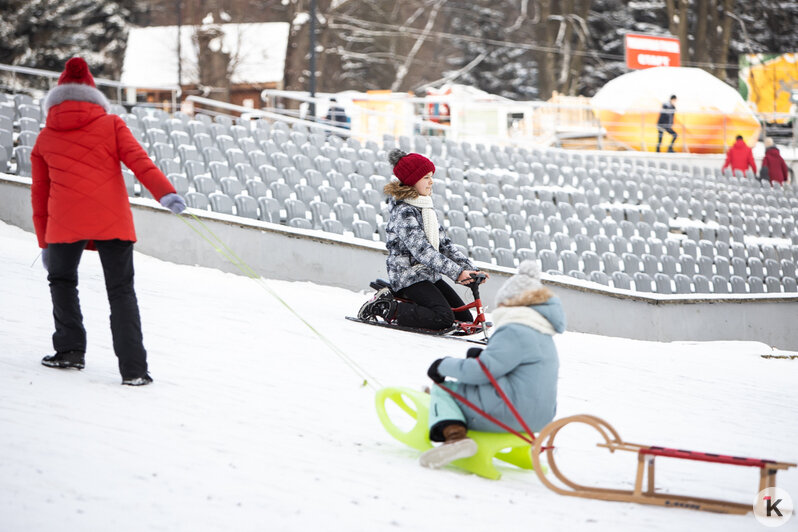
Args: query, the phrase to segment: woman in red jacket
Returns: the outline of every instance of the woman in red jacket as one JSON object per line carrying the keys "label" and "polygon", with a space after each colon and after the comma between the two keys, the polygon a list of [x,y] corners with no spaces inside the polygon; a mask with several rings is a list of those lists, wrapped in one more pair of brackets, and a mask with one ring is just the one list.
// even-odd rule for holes
{"label": "woman in red jacket", "polygon": [[50,286],[55,326],[53,345],[56,353],[43,359],[42,364],[49,367],[83,369],[86,346],[86,337],[77,291],[79,261],[85,248],[98,250],[102,265],[111,311],[111,329],[123,385],[143,385],[151,383],[142,336],[140,318],[133,280],[133,244],[136,239],[131,211],[120,164],[124,163],[161,204],[178,214],[185,209],[185,203],[134,137],[122,119],[109,113],[110,105],[101,92],[97,90],[87,64],[83,59],[76,57],[68,61],[56,87],[45,98],[46,126],[40,133],[31,155],[33,221]]}
{"label": "woman in red jacket", "polygon": [[767,179],[771,182],[777,182],[782,183],[789,182],[789,173],[788,168],[777,147],[776,147],[772,138],[768,137],[765,141],[765,155],[762,161],[761,168]]}

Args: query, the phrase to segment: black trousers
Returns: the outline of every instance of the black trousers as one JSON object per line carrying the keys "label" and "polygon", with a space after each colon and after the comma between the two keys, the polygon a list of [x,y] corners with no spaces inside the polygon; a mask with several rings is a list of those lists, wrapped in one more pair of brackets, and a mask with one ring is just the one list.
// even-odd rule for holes
{"label": "black trousers", "polygon": [[[147,373],[146,351],[143,346],[140,316],[134,288],[133,242],[119,240],[94,241],[100,256],[111,313],[110,320],[114,349],[123,379],[140,377]],[[53,306],[55,329],[53,336],[53,346],[56,352],[75,350],[85,352],[87,341],[78,295],[78,266],[87,240],[73,243],[48,245],[48,278]]]}
{"label": "black trousers", "polygon": [[428,281],[420,282],[407,287],[399,292],[399,297],[410,300],[412,302],[400,302],[397,307],[396,319],[398,324],[402,326],[438,330],[445,329],[453,325],[455,319],[462,321],[472,321],[473,317],[470,311],[462,311],[455,314],[452,310],[453,307],[459,307],[465,304],[452,287],[443,280],[432,283]]}
{"label": "black trousers", "polygon": [[666,127],[658,126],[658,133],[657,150],[658,152],[662,141],[663,135],[664,132],[668,132],[672,137],[670,145],[671,149],[672,148],[678,136],[676,132],[670,127]]}

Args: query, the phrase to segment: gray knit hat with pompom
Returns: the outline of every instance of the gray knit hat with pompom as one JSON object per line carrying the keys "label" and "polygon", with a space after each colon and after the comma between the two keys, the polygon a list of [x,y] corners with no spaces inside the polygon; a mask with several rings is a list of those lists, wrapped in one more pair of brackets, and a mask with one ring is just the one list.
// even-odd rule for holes
{"label": "gray knit hat with pompom", "polygon": [[519,266],[517,274],[509,278],[500,288],[496,294],[495,299],[495,304],[497,307],[528,292],[540,290],[543,286],[541,282],[541,271],[537,260],[524,260]]}

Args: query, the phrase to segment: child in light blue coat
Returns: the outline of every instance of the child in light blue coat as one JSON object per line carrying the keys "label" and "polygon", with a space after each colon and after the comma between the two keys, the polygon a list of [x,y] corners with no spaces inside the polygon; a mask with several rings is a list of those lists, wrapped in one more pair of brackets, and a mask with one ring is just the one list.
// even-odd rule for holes
{"label": "child in light blue coat", "polygon": [[[438,384],[457,392],[482,410],[520,432],[524,430],[494,388],[475,357],[483,362],[532,431],[538,431],[555,418],[556,410],[557,382],[559,363],[553,336],[565,330],[565,316],[559,299],[541,284],[539,267],[536,261],[527,260],[521,263],[518,273],[505,282],[496,295],[496,310],[492,313],[494,331],[485,350],[471,349],[466,359],[446,357],[435,361],[429,368],[428,375]],[[430,439],[445,444],[423,453],[420,462],[427,467],[441,467],[454,460],[476,454],[476,443],[467,437],[467,430],[502,432],[502,428],[453,398],[437,385],[431,391],[430,418]]]}

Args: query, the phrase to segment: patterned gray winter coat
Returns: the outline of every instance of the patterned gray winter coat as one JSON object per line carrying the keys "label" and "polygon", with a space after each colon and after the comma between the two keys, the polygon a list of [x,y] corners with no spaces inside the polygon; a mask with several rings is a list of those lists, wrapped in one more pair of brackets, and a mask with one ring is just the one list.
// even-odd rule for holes
{"label": "patterned gray winter coat", "polygon": [[386,245],[389,255],[386,263],[389,280],[394,291],[398,291],[413,284],[424,281],[436,282],[445,275],[455,281],[464,270],[478,270],[467,257],[460,252],[446,235],[443,227],[439,225],[440,237],[439,252],[433,248],[424,232],[421,209],[401,201],[391,198],[389,202],[390,208],[390,218],[386,229],[387,235]]}

